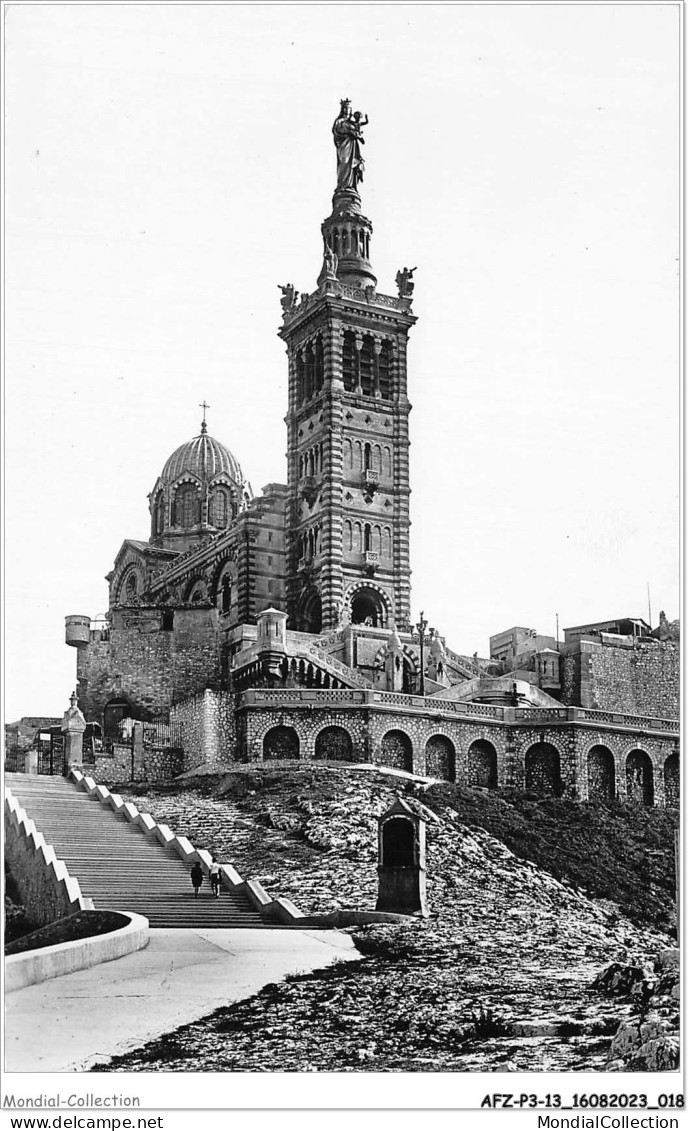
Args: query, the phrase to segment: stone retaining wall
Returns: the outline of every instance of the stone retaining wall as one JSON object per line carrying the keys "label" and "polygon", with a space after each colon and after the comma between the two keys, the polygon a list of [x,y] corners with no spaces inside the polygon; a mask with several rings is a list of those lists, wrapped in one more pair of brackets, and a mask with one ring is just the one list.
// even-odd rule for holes
{"label": "stone retaining wall", "polygon": [[626,714],[653,715],[662,718],[678,718],[680,709],[680,645],[672,641],[637,641],[633,647],[617,647],[583,639],[576,650],[568,655],[563,655],[561,663],[563,701],[590,709],[609,710]]}
{"label": "stone retaining wall", "polygon": [[[441,739],[452,781],[474,782],[478,773],[487,778],[490,765],[494,765],[496,787],[526,789],[539,793],[556,792],[580,800],[600,800],[598,753],[588,762],[592,747],[603,747],[613,768],[613,797],[625,801],[629,795],[628,757],[637,749],[646,753],[652,766],[654,805],[665,805],[666,760],[678,754],[678,736],[589,723],[582,719],[570,720],[566,709],[554,713],[549,723],[536,724],[539,712],[516,712],[525,717],[512,720],[488,719],[471,721],[433,716],[428,713],[359,705],[351,692],[352,706],[345,708],[342,695],[330,704],[324,692],[322,700],[290,705],[286,697],[276,711],[277,702],[242,702],[237,713],[239,720],[238,758],[250,762],[272,761],[280,747],[272,744],[276,729],[291,734],[291,741],[282,743],[289,757],[309,761],[316,757],[318,735],[327,727],[340,726],[352,737],[351,761],[393,766],[425,777],[429,774],[427,754]],[[668,764],[670,802],[676,793],[674,762]],[[215,764],[229,764],[230,757]]]}
{"label": "stone retaining wall", "polygon": [[53,847],[48,844],[9,789],[5,789],[5,860],[30,919],[39,926],[44,926],[80,910],[91,910],[94,902],[82,895],[78,881],[70,875],[64,862],[56,857]]}
{"label": "stone retaining wall", "polygon": [[232,692],[207,689],[202,693],[175,705],[170,712],[170,723],[181,728],[183,747],[183,762],[178,772],[189,771],[201,765],[212,767],[219,766],[232,757],[236,744],[235,716],[234,712],[235,696]]}

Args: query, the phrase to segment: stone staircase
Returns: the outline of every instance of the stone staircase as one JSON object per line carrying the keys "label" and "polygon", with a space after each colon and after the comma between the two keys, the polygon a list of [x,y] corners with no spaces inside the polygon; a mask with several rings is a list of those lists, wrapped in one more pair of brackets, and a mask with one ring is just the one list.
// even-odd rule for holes
{"label": "stone staircase", "polygon": [[199,898],[195,900],[187,865],[138,828],[64,778],[5,773],[5,783],[74,878],[78,879],[83,897],[92,899],[95,907],[135,912],[146,917],[152,928],[255,928],[280,926],[260,914],[242,893],[223,890],[219,899],[212,899],[208,877],[204,881]]}

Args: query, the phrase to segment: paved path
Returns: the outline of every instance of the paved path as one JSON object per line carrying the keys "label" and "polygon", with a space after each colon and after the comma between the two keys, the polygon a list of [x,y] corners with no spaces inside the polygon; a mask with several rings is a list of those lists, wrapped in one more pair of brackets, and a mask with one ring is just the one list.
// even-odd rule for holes
{"label": "paved path", "polygon": [[7,994],[5,998],[5,1072],[78,1072],[206,1015],[221,1006],[255,994],[263,985],[283,979],[288,973],[305,972],[326,966],[339,959],[350,960],[359,957],[349,936],[335,931],[246,929],[203,930],[151,929],[148,948],[87,970],[76,972]]}

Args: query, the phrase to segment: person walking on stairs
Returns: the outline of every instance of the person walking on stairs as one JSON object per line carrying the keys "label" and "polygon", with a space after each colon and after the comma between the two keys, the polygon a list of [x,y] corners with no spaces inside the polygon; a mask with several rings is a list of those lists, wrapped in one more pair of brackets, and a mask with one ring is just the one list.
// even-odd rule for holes
{"label": "person walking on stairs", "polygon": [[197,860],[191,869],[191,880],[194,891],[194,897],[198,898],[199,891],[203,881],[203,871],[200,864]]}
{"label": "person walking on stairs", "polygon": [[213,857],[209,872],[212,894],[214,898],[219,898],[220,893],[221,875],[221,871],[220,866],[214,855]]}

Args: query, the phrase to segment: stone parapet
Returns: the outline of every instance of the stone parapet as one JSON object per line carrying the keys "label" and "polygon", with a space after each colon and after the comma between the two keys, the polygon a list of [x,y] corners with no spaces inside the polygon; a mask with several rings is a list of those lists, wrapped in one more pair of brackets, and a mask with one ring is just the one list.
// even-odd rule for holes
{"label": "stone parapet", "polygon": [[677,720],[568,707],[554,708],[511,708],[488,704],[447,700],[439,697],[426,697],[402,693],[362,689],[293,689],[247,690],[240,696],[239,707],[262,706],[290,706],[299,707],[303,705],[340,709],[348,705],[355,707],[367,706],[396,711],[401,709],[435,718],[488,719],[511,725],[568,725],[577,723],[629,731],[633,733],[649,731],[673,735],[679,734],[680,725]]}

